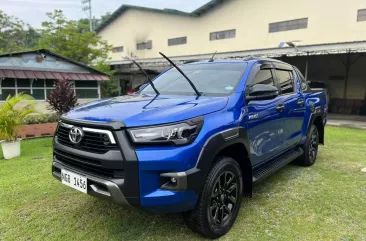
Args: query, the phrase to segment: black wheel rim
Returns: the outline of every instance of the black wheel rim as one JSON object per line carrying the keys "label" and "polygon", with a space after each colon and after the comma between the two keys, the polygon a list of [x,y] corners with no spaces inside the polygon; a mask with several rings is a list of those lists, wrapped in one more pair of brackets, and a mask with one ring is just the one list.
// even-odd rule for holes
{"label": "black wheel rim", "polygon": [[233,172],[229,171],[224,171],[226,172],[222,173],[216,181],[212,190],[211,195],[209,209],[209,213],[210,219],[213,225],[217,227],[222,227],[226,225],[232,219],[234,209],[236,208],[238,197],[239,192],[238,181],[236,177]]}
{"label": "black wheel rim", "polygon": [[311,135],[311,137],[309,145],[309,158],[311,162],[314,162],[316,158],[317,154],[318,146],[318,134],[316,130],[314,130]]}

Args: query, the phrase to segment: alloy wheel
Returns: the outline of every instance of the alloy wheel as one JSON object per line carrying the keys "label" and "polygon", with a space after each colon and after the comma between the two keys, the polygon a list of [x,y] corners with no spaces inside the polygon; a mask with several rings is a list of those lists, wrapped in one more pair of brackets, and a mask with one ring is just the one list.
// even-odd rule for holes
{"label": "alloy wheel", "polygon": [[209,209],[209,215],[213,225],[217,227],[224,227],[229,221],[233,215],[233,211],[237,203],[239,193],[238,186],[238,181],[236,177],[233,172],[229,171],[225,171],[225,172],[221,174],[214,185],[211,195]]}
{"label": "alloy wheel", "polygon": [[312,163],[316,158],[318,147],[318,134],[316,130],[314,130],[311,135],[311,137],[309,145],[309,157]]}

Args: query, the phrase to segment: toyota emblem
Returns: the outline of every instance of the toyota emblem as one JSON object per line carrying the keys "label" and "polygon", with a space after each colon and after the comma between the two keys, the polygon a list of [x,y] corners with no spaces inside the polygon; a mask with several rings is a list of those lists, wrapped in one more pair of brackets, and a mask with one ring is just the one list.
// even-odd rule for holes
{"label": "toyota emblem", "polygon": [[79,144],[81,141],[84,135],[83,130],[81,128],[77,127],[73,127],[70,131],[69,133],[69,137],[70,141],[74,144]]}

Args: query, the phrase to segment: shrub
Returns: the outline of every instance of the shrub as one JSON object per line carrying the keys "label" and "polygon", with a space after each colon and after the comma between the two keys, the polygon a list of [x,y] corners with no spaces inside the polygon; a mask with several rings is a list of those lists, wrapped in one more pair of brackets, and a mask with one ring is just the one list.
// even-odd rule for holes
{"label": "shrub", "polygon": [[49,104],[50,105],[50,109],[56,112],[60,115],[69,111],[74,107],[77,105],[77,101],[78,99],[70,85],[70,83],[66,80],[58,80],[56,83],[56,89],[52,90],[50,94],[47,98],[46,100]]}
{"label": "shrub", "polygon": [[13,97],[9,95],[5,101],[0,107],[0,139],[8,142],[12,142],[17,140],[17,136],[19,129],[23,123],[24,118],[30,114],[35,113],[34,107],[34,103],[29,101],[33,100],[33,97],[22,93],[14,96]]}
{"label": "shrub", "polygon": [[60,121],[59,120],[59,116],[57,113],[54,113],[50,114],[41,114],[29,115],[23,120],[23,124],[27,125],[36,124],[52,123]]}
{"label": "shrub", "polygon": [[101,94],[102,98],[106,98],[115,97],[119,95],[119,91],[120,89],[117,85],[114,79],[111,79],[107,81],[103,81],[101,85]]}

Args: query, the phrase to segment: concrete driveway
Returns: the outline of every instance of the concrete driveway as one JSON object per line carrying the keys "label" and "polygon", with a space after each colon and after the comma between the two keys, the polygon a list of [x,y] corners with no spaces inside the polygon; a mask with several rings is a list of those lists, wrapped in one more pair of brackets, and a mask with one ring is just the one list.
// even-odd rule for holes
{"label": "concrete driveway", "polygon": [[332,126],[346,127],[350,128],[361,129],[365,129],[366,131],[366,116],[345,115],[337,114],[328,114],[328,118],[327,125]]}

